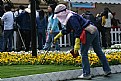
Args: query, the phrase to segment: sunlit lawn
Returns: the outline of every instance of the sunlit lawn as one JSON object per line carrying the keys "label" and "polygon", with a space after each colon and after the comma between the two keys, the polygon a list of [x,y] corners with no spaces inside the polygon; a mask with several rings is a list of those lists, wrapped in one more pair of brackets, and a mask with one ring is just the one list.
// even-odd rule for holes
{"label": "sunlit lawn", "polygon": [[13,77],[22,76],[35,74],[39,74],[53,72],[62,71],[69,70],[80,69],[80,67],[71,66],[67,66],[63,65],[65,66],[61,65],[14,65],[10,66],[0,66],[0,78],[6,78]]}

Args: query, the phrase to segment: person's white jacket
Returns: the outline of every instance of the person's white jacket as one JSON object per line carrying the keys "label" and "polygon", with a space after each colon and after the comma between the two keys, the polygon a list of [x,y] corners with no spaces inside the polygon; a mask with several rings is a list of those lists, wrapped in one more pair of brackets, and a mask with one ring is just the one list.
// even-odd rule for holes
{"label": "person's white jacket", "polygon": [[1,19],[4,23],[4,30],[9,30],[13,29],[14,18],[13,13],[12,11],[9,11],[5,13],[4,14],[1,18]]}
{"label": "person's white jacket", "polygon": [[105,19],[105,23],[104,27],[109,28],[111,28],[111,20],[113,17],[113,16],[109,11],[108,16],[108,17],[109,18]]}

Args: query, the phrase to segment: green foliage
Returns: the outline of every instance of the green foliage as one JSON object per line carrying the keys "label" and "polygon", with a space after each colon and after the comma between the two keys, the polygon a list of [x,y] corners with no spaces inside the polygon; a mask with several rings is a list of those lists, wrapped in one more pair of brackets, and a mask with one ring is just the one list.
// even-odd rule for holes
{"label": "green foliage", "polygon": [[10,66],[0,66],[0,78],[6,78],[13,77],[22,76],[35,74],[39,74],[53,72],[62,71],[69,70],[80,69],[80,67],[69,66],[59,65],[12,65]]}

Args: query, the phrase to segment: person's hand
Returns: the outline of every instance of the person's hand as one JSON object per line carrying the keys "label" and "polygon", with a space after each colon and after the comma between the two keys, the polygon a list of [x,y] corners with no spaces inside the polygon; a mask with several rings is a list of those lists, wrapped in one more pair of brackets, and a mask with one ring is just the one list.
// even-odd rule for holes
{"label": "person's hand", "polygon": [[106,22],[105,18],[106,20],[106,17],[104,15],[102,18],[102,26],[104,26]]}
{"label": "person's hand", "polygon": [[54,31],[50,30],[50,34],[54,33],[52,32]]}
{"label": "person's hand", "polygon": [[61,32],[57,34],[54,38],[53,44],[54,43],[56,43],[59,38],[63,36],[63,34]]}
{"label": "person's hand", "polygon": [[79,49],[80,49],[80,40],[81,39],[77,38],[75,40],[74,50],[74,54],[77,54]]}

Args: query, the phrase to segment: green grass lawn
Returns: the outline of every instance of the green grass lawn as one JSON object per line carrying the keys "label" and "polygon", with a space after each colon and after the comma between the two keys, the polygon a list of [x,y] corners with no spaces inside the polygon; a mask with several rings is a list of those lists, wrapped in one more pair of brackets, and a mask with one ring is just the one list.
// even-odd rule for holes
{"label": "green grass lawn", "polygon": [[69,70],[80,69],[80,67],[69,66],[63,65],[14,65],[10,66],[0,66],[0,78],[7,78],[21,76],[29,75],[38,74],[47,73],[61,71]]}

